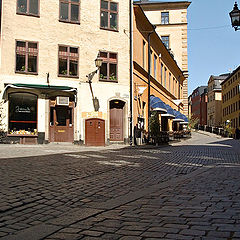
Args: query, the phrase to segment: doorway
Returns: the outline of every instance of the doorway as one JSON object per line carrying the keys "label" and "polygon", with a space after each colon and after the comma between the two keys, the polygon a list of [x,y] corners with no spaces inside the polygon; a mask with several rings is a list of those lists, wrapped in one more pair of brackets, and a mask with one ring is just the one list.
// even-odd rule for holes
{"label": "doorway", "polygon": [[124,112],[125,102],[124,102],[120,100],[114,100],[110,101],[110,141],[123,141],[123,132],[124,116]]}
{"label": "doorway", "polygon": [[85,144],[88,146],[105,146],[105,121],[101,119],[95,118],[90,118],[92,119],[87,119],[85,122]]}
{"label": "doorway", "polygon": [[73,142],[73,108],[66,106],[56,106],[52,107],[51,105],[50,110],[50,142]]}

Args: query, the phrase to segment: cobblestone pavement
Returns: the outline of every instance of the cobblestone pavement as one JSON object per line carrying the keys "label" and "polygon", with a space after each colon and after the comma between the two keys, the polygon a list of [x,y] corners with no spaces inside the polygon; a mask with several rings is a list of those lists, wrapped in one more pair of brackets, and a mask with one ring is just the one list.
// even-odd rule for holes
{"label": "cobblestone pavement", "polygon": [[109,149],[102,149],[47,155],[16,158],[0,159],[0,238],[4,240],[51,240],[104,239],[139,240],[162,239],[217,239],[225,239],[229,240],[240,239],[240,143],[234,140],[222,138],[214,135],[194,133],[191,139],[175,143],[171,146],[151,147],[140,147]]}

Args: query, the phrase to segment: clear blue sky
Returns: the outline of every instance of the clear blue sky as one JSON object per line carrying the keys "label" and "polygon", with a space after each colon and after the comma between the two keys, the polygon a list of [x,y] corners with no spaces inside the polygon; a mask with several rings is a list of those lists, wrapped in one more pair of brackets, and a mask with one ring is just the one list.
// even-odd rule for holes
{"label": "clear blue sky", "polygon": [[[199,86],[206,85],[211,75],[218,75],[232,71],[240,65],[240,30],[235,32],[231,25],[229,13],[233,8],[234,2],[237,1],[240,5],[240,0],[186,0],[192,2],[188,9],[188,54],[189,78],[188,93],[191,94],[193,90]],[[170,1],[185,1],[183,0],[165,0],[166,2]],[[160,0],[151,0],[155,2]]]}
{"label": "clear blue sky", "polygon": [[[203,85],[207,85],[210,75],[218,75],[232,71],[240,65],[240,30],[235,32],[231,26],[229,13],[233,8],[234,0],[192,0],[192,2],[188,9],[188,48],[189,80],[189,84],[188,91],[190,95],[196,87]],[[236,1],[240,4],[240,0]],[[210,28],[208,29],[201,29],[203,28]]]}

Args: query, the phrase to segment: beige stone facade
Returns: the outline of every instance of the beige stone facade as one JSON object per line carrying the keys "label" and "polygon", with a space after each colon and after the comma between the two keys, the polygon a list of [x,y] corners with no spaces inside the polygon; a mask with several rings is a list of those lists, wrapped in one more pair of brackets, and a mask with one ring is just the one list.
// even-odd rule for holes
{"label": "beige stone facade", "polygon": [[[4,87],[10,84],[31,84],[57,86],[66,86],[77,90],[75,96],[59,90],[54,96],[68,95],[74,103],[73,129],[74,141],[85,141],[85,120],[89,118],[97,118],[105,120],[105,143],[110,139],[110,100],[116,100],[123,101],[125,106],[123,120],[123,139],[127,139],[129,132],[128,122],[129,108],[129,80],[130,76],[129,69],[129,3],[124,0],[113,1],[118,4],[118,11],[117,16],[118,26],[118,30],[109,30],[100,28],[100,14],[101,0],[84,1],[80,0],[79,9],[79,23],[73,23],[59,21],[60,1],[53,0],[45,1],[39,1],[39,12],[38,16],[32,16],[16,13],[18,0],[2,0],[2,15],[0,49],[0,89],[6,96],[5,102],[6,124],[6,131],[10,132],[9,123],[9,107],[8,95],[9,91],[16,92],[34,92],[37,96],[38,109],[37,131],[44,134],[44,140],[49,141],[49,132],[50,116],[48,92],[41,90],[35,90],[24,87],[18,89],[9,87],[4,93]],[[92,87],[94,96],[98,98],[100,107],[98,111],[94,111],[91,92],[86,76],[97,69],[94,61],[100,51],[117,53],[117,81],[99,81],[99,71],[94,76],[92,80]],[[16,41],[18,40],[33,42],[37,42],[38,46],[37,67],[37,74],[32,74],[16,73]],[[59,45],[69,46],[78,48],[78,64],[77,69],[78,73],[78,77],[69,77],[59,76],[59,70],[58,53]]]}
{"label": "beige stone facade", "polygon": [[[170,52],[173,56],[179,66],[185,74],[186,78],[188,76],[188,61],[187,38],[187,9],[191,3],[187,1],[171,2],[155,2],[157,3],[145,1],[141,5],[146,15],[152,24],[156,26],[156,31],[160,37],[168,37],[169,41],[168,46]],[[184,80],[183,89],[183,97],[184,113],[187,117],[188,113],[188,79]],[[162,13],[168,13],[168,20],[164,21]]]}

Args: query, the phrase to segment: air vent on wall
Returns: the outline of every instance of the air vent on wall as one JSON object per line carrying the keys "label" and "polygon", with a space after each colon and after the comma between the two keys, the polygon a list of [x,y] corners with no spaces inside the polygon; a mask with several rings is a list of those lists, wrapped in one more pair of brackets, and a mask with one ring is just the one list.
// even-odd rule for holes
{"label": "air vent on wall", "polygon": [[69,104],[69,97],[58,96],[56,99],[57,106],[58,105],[68,106]]}

